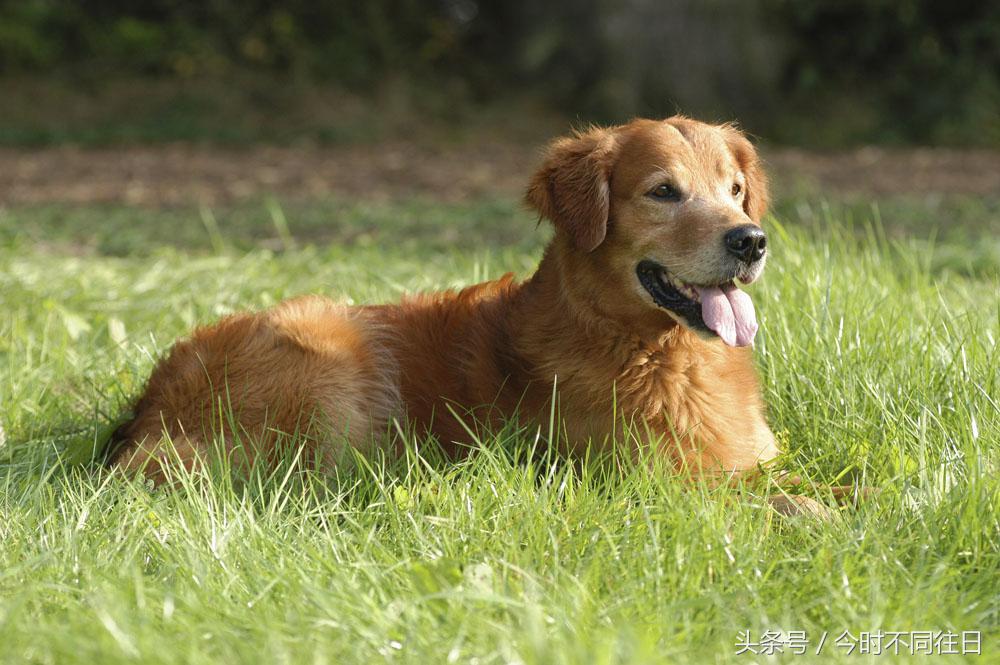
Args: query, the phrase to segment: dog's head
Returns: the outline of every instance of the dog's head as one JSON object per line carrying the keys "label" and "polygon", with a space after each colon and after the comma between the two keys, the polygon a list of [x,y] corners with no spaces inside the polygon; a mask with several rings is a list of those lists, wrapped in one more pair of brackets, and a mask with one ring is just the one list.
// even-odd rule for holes
{"label": "dog's head", "polygon": [[650,310],[658,310],[705,337],[719,337],[732,347],[751,344],[757,327],[753,303],[735,282],[750,283],[761,274],[767,257],[767,238],[759,224],[768,203],[767,181],[751,143],[731,125],[711,125],[676,116],[663,121],[639,120],[618,127],[592,129],[551,143],[542,166],[532,179],[525,199],[556,227],[556,242],[573,274],[563,276],[591,292],[590,300],[618,318],[649,319]]}

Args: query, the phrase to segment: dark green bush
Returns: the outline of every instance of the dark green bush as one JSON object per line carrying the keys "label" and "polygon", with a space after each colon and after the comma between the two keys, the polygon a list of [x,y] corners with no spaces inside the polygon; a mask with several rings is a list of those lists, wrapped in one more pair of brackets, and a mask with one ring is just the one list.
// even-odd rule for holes
{"label": "dark green bush", "polygon": [[891,140],[982,142],[1000,144],[1000,3],[970,0],[848,0],[769,0],[769,15],[787,38],[790,46],[783,67],[780,89],[791,94],[805,115],[820,115],[832,107],[841,115],[841,127],[852,127],[862,135],[876,133]]}
{"label": "dark green bush", "polygon": [[0,74],[81,76],[94,81],[112,76],[225,77],[233,71],[249,71],[364,90],[376,90],[387,80],[407,80],[437,90],[487,100],[512,93],[532,95],[587,120],[682,111],[721,118],[741,118],[747,125],[778,138],[829,144],[857,141],[922,141],[1000,145],[1000,3],[963,0],[621,0],[565,0],[554,2],[459,0],[268,1],[264,0],[90,0],[0,0]]}

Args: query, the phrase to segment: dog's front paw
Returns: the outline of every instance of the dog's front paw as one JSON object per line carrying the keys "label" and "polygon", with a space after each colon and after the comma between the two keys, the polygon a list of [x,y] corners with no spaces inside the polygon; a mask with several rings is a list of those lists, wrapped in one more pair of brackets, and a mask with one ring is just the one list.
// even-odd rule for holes
{"label": "dog's front paw", "polygon": [[777,494],[767,497],[768,504],[778,513],[784,517],[797,517],[802,516],[814,518],[824,521],[833,521],[837,516],[837,512],[816,500],[802,495]]}

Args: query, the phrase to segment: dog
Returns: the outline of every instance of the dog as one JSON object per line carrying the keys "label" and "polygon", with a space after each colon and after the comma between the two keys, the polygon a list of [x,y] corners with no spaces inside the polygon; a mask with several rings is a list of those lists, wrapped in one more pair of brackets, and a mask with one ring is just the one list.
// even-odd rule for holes
{"label": "dog", "polygon": [[555,405],[570,453],[588,445],[609,445],[629,423],[641,425],[669,464],[698,474],[731,476],[759,469],[780,454],[767,420],[750,350],[758,327],[752,298],[739,287],[759,279],[768,257],[767,235],[760,225],[770,199],[767,178],[753,145],[737,128],[676,116],[661,120],[642,119],[611,127],[594,127],[551,142],[526,191],[525,202],[556,229],[535,273],[522,283],[509,276],[459,290],[405,297],[399,304],[348,307],[318,295],[294,298],[263,312],[234,314],[179,341],[156,367],[130,418],[114,435],[111,464],[161,483],[174,463],[197,467],[215,442],[250,441],[243,454],[271,462],[283,437],[293,433],[324,464],[334,464],[346,446],[365,449],[382,440],[394,421],[437,440],[448,453],[459,454],[470,440],[470,422],[495,427],[512,419],[536,427],[548,421]]}

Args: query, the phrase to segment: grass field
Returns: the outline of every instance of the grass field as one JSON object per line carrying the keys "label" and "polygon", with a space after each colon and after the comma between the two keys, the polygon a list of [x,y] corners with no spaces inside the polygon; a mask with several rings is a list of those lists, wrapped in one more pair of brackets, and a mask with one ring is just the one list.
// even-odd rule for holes
{"label": "grass field", "polygon": [[502,431],[464,462],[444,463],[415,442],[407,459],[356,464],[331,478],[292,474],[238,481],[218,474],[166,493],[104,473],[90,460],[95,444],[139,390],[156,357],[191,326],[243,307],[264,307],[292,294],[317,292],[360,303],[393,299],[405,292],[463,285],[511,271],[528,275],[548,234],[509,199],[456,204],[327,202],[281,207],[271,200],[223,210],[37,206],[0,212],[0,663],[390,662],[531,663],[754,662],[753,654],[736,655],[740,631],[807,631],[810,654],[824,641],[823,661],[868,662],[834,643],[843,631],[982,631],[982,662],[1000,662],[1000,270],[996,206],[970,205],[911,234],[882,231],[907,224],[907,206],[885,211],[822,206],[809,200],[781,201],[769,226],[774,254],[762,282],[752,288],[762,322],[756,351],[772,426],[788,451],[782,466],[824,483],[854,482],[883,490],[879,496],[827,523],[776,517],[751,490],[691,488],[644,465],[573,465],[547,454],[536,432]]}

